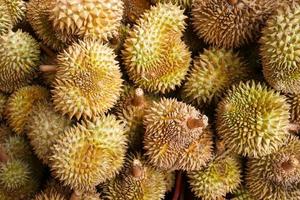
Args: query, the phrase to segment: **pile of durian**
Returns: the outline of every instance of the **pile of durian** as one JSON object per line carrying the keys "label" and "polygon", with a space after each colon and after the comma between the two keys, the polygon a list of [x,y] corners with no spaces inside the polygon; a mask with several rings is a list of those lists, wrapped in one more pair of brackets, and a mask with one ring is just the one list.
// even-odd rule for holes
{"label": "pile of durian", "polygon": [[28,0],[0,0],[0,200],[214,200],[300,200],[300,0]]}

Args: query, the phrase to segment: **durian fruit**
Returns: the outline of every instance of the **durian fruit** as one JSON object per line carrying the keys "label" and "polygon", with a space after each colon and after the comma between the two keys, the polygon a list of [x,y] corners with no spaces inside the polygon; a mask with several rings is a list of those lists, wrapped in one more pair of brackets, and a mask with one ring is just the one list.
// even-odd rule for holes
{"label": "durian fruit", "polygon": [[248,190],[254,199],[261,200],[270,200],[279,199],[298,200],[300,196],[300,187],[299,172],[300,167],[299,160],[299,148],[300,142],[298,138],[291,138],[286,145],[282,147],[279,151],[275,153],[259,159],[250,159],[247,164],[246,182]]}
{"label": "durian fruit", "polygon": [[151,0],[152,3],[170,3],[181,6],[184,8],[191,8],[192,5],[194,0]]}
{"label": "durian fruit", "polygon": [[171,192],[175,185],[175,181],[176,177],[175,176],[175,172],[173,171],[163,171],[163,172],[165,176],[166,188],[166,192]]}
{"label": "durian fruit", "polygon": [[8,11],[4,3],[0,1],[0,35],[1,35],[5,33],[7,33],[7,31],[12,29],[13,25],[13,23],[11,19]]}
{"label": "durian fruit", "polygon": [[4,143],[5,142],[7,138],[13,134],[10,128],[9,127],[8,128],[6,124],[2,123],[0,125],[0,143]]}
{"label": "durian fruit", "polygon": [[181,39],[185,25],[185,17],[182,10],[177,6],[170,4],[159,4],[144,13],[130,32],[128,37],[125,41],[124,48],[122,52],[125,68],[131,80],[139,87],[153,93],[165,93],[175,89],[175,87],[180,85],[186,74],[190,63],[191,57],[190,53],[188,49]]}
{"label": "durian fruit", "polygon": [[2,8],[3,5],[5,11],[7,12],[10,18],[10,20],[12,23],[12,25],[15,25],[22,20],[25,16],[26,9],[26,5],[24,1],[22,0],[0,0],[0,4]]}
{"label": "durian fruit", "polygon": [[216,47],[233,48],[239,47],[254,40],[260,30],[261,26],[277,6],[277,0],[257,0],[249,1],[227,0],[194,0],[192,11],[193,21],[194,28],[199,36],[204,39],[205,42]]}
{"label": "durian fruit", "polygon": [[190,72],[186,82],[183,87],[181,96],[186,102],[194,104],[200,107],[214,103],[218,102],[218,101],[223,94],[230,86],[248,78],[250,71],[245,63],[233,50],[219,49],[212,48],[210,49],[205,49],[203,53],[199,57],[195,58],[193,63],[193,67]]}
{"label": "durian fruit", "polygon": [[52,155],[50,158],[50,167],[53,173],[54,177],[61,181],[64,185],[68,185],[73,189],[80,192],[89,190],[108,179],[113,178],[123,165],[126,149],[126,137],[124,127],[113,115],[109,115],[102,118],[96,118],[94,122],[88,121],[83,122],[74,127],[67,129],[64,134],[59,136],[56,143],[52,146]]}
{"label": "durian fruit", "polygon": [[285,93],[300,93],[300,67],[298,67],[300,63],[299,61],[300,55],[300,44],[299,46],[300,39],[298,36],[299,29],[297,21],[300,15],[300,8],[299,4],[294,4],[294,6],[283,6],[279,8],[273,16],[268,19],[266,27],[262,30],[262,36],[260,40],[261,46],[260,50],[260,54],[262,59],[263,69],[264,76],[267,82],[274,88]]}
{"label": "durian fruit", "polygon": [[215,157],[217,158],[206,165],[203,170],[188,172],[188,181],[190,185],[192,191],[195,195],[203,200],[216,200],[225,197],[226,193],[230,192],[236,189],[239,185],[241,181],[241,172],[240,165],[238,160],[229,155],[223,155],[225,154]]}
{"label": "durian fruit", "polygon": [[8,136],[1,144],[5,150],[7,155],[11,158],[14,159],[16,159],[30,161],[33,155],[29,142],[23,136],[17,135],[10,135],[12,136]]}
{"label": "durian fruit", "polygon": [[0,94],[0,120],[4,118],[4,113],[6,105],[7,100],[7,96],[5,94],[1,93]]}
{"label": "durian fruit", "polygon": [[23,87],[18,90],[15,92],[8,98],[5,112],[6,114],[7,121],[9,125],[15,133],[20,134],[24,134],[26,124],[29,116],[35,103],[41,100],[46,100],[49,96],[47,89],[37,85],[32,85],[34,86],[29,86]]}
{"label": "durian fruit", "polygon": [[71,121],[67,119],[63,116],[55,112],[52,104],[45,101],[40,101],[34,106],[30,115],[28,118],[27,128],[27,135],[34,150],[38,158],[43,161],[44,164],[49,165],[49,159],[51,155],[51,148],[55,143],[58,137],[63,134],[64,130],[65,130],[71,126]]}
{"label": "durian fruit", "polygon": [[34,38],[27,33],[20,30],[14,32],[10,31],[6,34],[0,35],[0,42],[1,46],[0,51],[0,90],[6,93],[10,93],[24,86],[28,85],[34,77],[35,71],[39,61],[40,52],[38,43],[36,42]]}
{"label": "durian fruit", "polygon": [[148,0],[123,0],[124,4],[124,17],[125,21],[132,23],[134,23],[146,10],[150,9],[150,1]]}
{"label": "durian fruit", "polygon": [[47,190],[49,191],[38,193],[40,194],[35,195],[34,200],[69,200],[62,194],[61,194],[54,190]]}
{"label": "durian fruit", "polygon": [[264,85],[253,81],[249,81],[246,83],[241,83],[232,87],[227,94],[218,105],[217,114],[217,130],[218,134],[225,144],[227,148],[234,152],[245,156],[254,157],[264,156],[271,153],[275,152],[278,148],[284,144],[289,134],[289,106],[285,98],[278,93],[269,89]]}
{"label": "durian fruit", "polygon": [[81,117],[90,118],[103,114],[111,108],[116,103],[120,96],[122,83],[121,74],[119,67],[112,49],[98,41],[92,40],[85,40],[73,44],[65,51],[58,55],[58,66],[55,81],[53,85],[52,95],[55,110],[67,115],[69,118],[76,117],[76,119],[80,119]]}
{"label": "durian fruit", "polygon": [[241,187],[232,192],[232,198],[229,199],[231,200],[255,200],[251,195],[248,190],[245,186],[241,186]]}
{"label": "durian fruit", "polygon": [[119,27],[118,31],[118,35],[117,33],[109,42],[109,46],[113,49],[114,49],[115,54],[119,55],[121,51],[123,48],[124,42],[127,37],[129,32],[131,28],[129,24],[123,24]]}
{"label": "durian fruit", "polygon": [[13,199],[12,195],[8,192],[3,189],[5,188],[0,188],[0,199],[3,200],[16,200],[14,199]]}
{"label": "durian fruit", "polygon": [[131,200],[160,200],[164,199],[167,184],[165,181],[165,174],[149,165],[142,156],[138,154],[134,155],[131,154],[127,159],[124,166],[123,171],[115,178],[105,184],[103,188],[103,196],[105,200],[124,200],[122,199]]}
{"label": "durian fruit", "polygon": [[159,102],[155,102],[146,112],[144,119],[144,123],[146,131],[144,135],[144,148],[151,164],[164,170],[198,170],[209,161],[212,155],[212,134],[208,127],[208,118],[193,107],[173,99],[162,98]]}
{"label": "durian fruit", "polygon": [[291,123],[298,127],[300,127],[300,94],[287,94],[287,100],[290,106],[290,119]]}
{"label": "durian fruit", "polygon": [[114,34],[116,34],[118,29],[121,24],[123,13],[123,0],[84,0],[80,1],[80,3],[76,0],[54,0],[51,5],[49,18],[53,22],[53,26],[55,30],[59,31],[63,34],[73,35],[77,35],[80,37],[85,37],[96,38],[106,42],[110,38],[112,38]]}

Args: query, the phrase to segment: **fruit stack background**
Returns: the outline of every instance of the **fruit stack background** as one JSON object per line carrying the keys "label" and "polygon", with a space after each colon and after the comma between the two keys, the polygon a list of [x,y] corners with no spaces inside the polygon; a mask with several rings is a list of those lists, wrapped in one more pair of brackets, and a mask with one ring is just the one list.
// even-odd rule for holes
{"label": "fruit stack background", "polygon": [[28,0],[0,0],[0,200],[206,200],[300,200],[300,2],[296,0]]}

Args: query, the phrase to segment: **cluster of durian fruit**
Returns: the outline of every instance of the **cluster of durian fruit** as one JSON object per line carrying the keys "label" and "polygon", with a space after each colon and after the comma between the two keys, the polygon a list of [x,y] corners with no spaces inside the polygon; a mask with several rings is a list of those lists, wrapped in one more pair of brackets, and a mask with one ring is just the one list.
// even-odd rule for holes
{"label": "cluster of durian fruit", "polygon": [[300,126],[300,1],[294,0],[28,0],[0,0],[0,200],[162,200],[172,196],[174,200],[184,199],[221,200],[300,200],[300,142],[299,138]]}

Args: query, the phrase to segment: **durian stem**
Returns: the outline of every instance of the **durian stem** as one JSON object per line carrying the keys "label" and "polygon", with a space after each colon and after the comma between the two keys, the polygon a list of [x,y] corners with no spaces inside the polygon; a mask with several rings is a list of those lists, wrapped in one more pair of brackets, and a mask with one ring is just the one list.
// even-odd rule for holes
{"label": "durian stem", "polygon": [[80,198],[82,194],[82,193],[75,190],[74,190],[70,198],[70,200],[80,200]]}
{"label": "durian stem", "polygon": [[4,149],[1,145],[0,148],[0,162],[5,163],[9,160],[9,158]]}
{"label": "durian stem", "polygon": [[236,5],[239,1],[240,0],[227,0],[230,5]]}
{"label": "durian stem", "polygon": [[300,126],[298,124],[294,123],[290,123],[288,126],[288,130],[291,132],[296,132],[296,133],[300,131]]}
{"label": "durian stem", "polygon": [[178,171],[176,179],[175,188],[174,194],[172,200],[178,200],[182,192],[182,172],[180,171]]}
{"label": "durian stem", "polygon": [[38,44],[40,45],[40,47],[48,56],[53,58],[56,57],[56,54],[49,48],[42,43]]}
{"label": "durian stem", "polygon": [[292,158],[286,161],[281,164],[282,169],[288,172],[288,171],[292,171],[299,165],[299,161],[296,157],[292,157]]}
{"label": "durian stem", "polygon": [[39,69],[40,69],[41,72],[49,72],[53,73],[57,72],[57,66],[53,65],[40,65]]}
{"label": "durian stem", "polygon": [[189,118],[187,121],[187,126],[189,129],[200,128],[200,127],[205,128],[208,124],[208,120],[206,116],[204,115],[203,114],[202,118]]}
{"label": "durian stem", "polygon": [[132,171],[132,176],[136,178],[141,178],[143,176],[144,172],[142,164],[139,160],[133,160]]}
{"label": "durian stem", "polygon": [[143,105],[145,100],[144,99],[144,92],[141,88],[137,88],[136,90],[135,88],[135,94],[133,99],[132,100],[132,105],[138,107],[138,106],[142,106]]}

